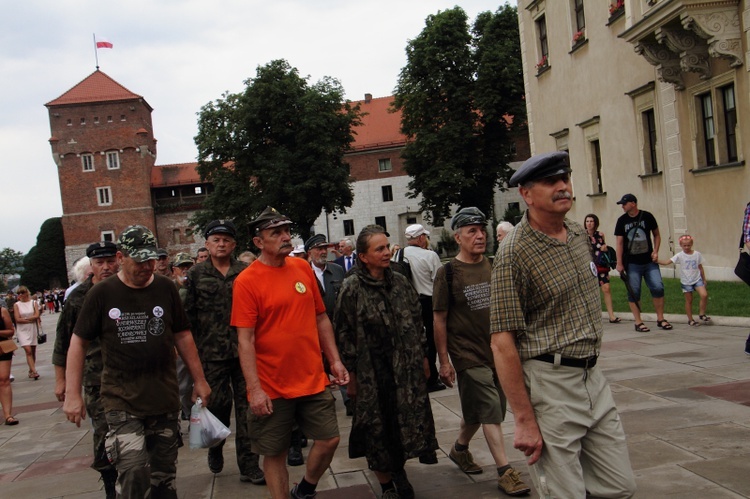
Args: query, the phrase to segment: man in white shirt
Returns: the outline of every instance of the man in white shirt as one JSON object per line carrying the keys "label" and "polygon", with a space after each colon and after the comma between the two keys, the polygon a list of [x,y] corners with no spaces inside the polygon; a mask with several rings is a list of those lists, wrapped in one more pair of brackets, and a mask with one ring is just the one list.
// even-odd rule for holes
{"label": "man in white shirt", "polygon": [[429,393],[445,389],[445,385],[440,381],[436,365],[436,359],[437,355],[434,338],[432,301],[433,283],[437,271],[441,266],[440,258],[435,252],[429,249],[429,232],[420,224],[413,224],[406,228],[407,245],[404,249],[404,260],[408,262],[411,268],[412,282],[419,296],[419,300],[422,308],[422,315],[425,328],[428,347],[428,356],[430,371],[430,376],[427,384]]}

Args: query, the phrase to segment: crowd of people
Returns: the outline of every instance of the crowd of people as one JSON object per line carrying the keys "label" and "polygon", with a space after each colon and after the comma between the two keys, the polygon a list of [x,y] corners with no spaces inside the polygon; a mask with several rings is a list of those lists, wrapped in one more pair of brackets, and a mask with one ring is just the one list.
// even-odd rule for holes
{"label": "crowd of people", "polygon": [[[533,486],[543,497],[632,497],[636,491],[623,429],[607,382],[597,364],[602,338],[601,291],[611,324],[622,322],[613,312],[609,273],[614,267],[625,282],[636,331],[648,332],[639,312],[642,279],[651,291],[659,329],[673,329],[664,316],[664,289],[658,266],[679,264],[689,326],[708,322],[704,260],[687,233],[678,239],[682,251],[666,261],[658,258],[661,239],[656,219],[629,193],[618,201],[624,212],[615,225],[615,259],[594,214],[586,215],[582,225],[566,218],[572,204],[569,159],[564,151],[530,157],[509,179],[529,207],[517,226],[502,221],[495,229],[498,249],[493,262],[487,257],[487,217],[476,207],[460,208],[449,222],[459,253],[445,264],[429,246],[429,231],[419,223],[407,226],[403,250],[389,243],[390,234],[377,224],[364,227],[356,238],[333,243],[317,233],[296,247],[292,243],[292,220],[269,206],[248,227],[258,254],[247,251],[235,256],[237,228],[230,220],[212,220],[204,229],[205,246],[194,255],[179,252],[171,259],[148,228],[136,224],[125,229],[115,242],[93,242],[74,266],[76,285],[35,298],[22,285],[0,311],[0,340],[15,337],[26,356],[30,378],[37,380],[36,353],[40,315],[60,311],[52,357],[55,368],[55,393],[69,421],[79,425],[87,416],[93,425],[93,468],[101,474],[107,497],[177,497],[175,482],[178,449],[182,444],[182,425],[197,397],[227,427],[235,417],[234,447],[241,481],[266,486],[273,498],[311,499],[341,440],[334,399],[341,396],[352,424],[348,445],[349,458],[364,457],[379,482],[384,499],[414,498],[415,494],[404,467],[409,458],[426,465],[437,463],[438,444],[430,401],[433,392],[457,385],[462,417],[448,455],[461,472],[472,475],[485,471],[468,449],[480,427],[497,471],[497,487],[509,496],[527,495],[531,489],[508,461],[502,429],[508,403],[514,412],[514,446],[527,456]],[[0,355],[0,397],[5,425],[15,425],[10,386],[11,353]],[[224,470],[223,442],[207,450],[207,467],[216,475]],[[306,467],[302,480],[290,488],[287,465]],[[750,203],[743,226],[742,251],[750,245]],[[700,297],[698,321],[692,315],[692,292]],[[307,439],[313,442],[305,460],[300,449]]]}

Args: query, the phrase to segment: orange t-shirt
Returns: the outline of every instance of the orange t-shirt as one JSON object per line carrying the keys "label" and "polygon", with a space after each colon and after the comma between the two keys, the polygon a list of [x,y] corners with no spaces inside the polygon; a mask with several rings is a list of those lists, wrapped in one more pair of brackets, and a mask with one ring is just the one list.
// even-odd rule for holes
{"label": "orange t-shirt", "polygon": [[295,398],[322,392],[329,382],[324,372],[316,316],[326,311],[315,276],[310,266],[306,261],[296,258],[287,258],[283,267],[271,267],[257,260],[239,274],[234,283],[231,322],[234,327],[255,328],[255,344],[257,372],[262,388],[271,399],[282,398]]}

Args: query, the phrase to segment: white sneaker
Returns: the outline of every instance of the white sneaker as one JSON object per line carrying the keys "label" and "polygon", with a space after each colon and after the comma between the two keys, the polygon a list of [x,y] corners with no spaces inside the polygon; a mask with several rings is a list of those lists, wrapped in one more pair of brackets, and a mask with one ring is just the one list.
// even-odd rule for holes
{"label": "white sneaker", "polygon": [[15,378],[13,374],[10,374],[9,378],[11,383],[12,382],[16,379]]}

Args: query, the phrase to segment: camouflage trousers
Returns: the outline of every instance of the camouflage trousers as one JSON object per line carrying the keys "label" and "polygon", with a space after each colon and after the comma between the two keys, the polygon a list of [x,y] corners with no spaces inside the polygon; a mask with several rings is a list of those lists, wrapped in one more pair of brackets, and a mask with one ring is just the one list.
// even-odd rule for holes
{"label": "camouflage trousers", "polygon": [[[241,474],[247,474],[252,469],[258,466],[259,460],[258,454],[251,452],[251,444],[248,431],[247,416],[249,409],[245,379],[241,369],[239,359],[231,359],[226,361],[203,362],[203,368],[206,379],[212,390],[208,409],[229,428],[233,403],[234,407],[236,426],[235,443],[237,462]],[[218,447],[224,446],[223,441]]]}
{"label": "camouflage trousers", "polygon": [[179,412],[141,418],[124,411],[111,411],[105,414],[109,428],[105,444],[108,457],[118,470],[117,491],[118,497],[130,498],[177,499],[175,482],[179,435]]}
{"label": "camouflage trousers", "polygon": [[84,398],[86,410],[92,424],[93,430],[93,440],[94,460],[91,467],[100,472],[111,470],[115,470],[115,466],[109,462],[105,448],[105,439],[109,429],[101,399],[100,392],[100,386],[84,386]]}

